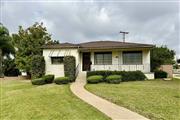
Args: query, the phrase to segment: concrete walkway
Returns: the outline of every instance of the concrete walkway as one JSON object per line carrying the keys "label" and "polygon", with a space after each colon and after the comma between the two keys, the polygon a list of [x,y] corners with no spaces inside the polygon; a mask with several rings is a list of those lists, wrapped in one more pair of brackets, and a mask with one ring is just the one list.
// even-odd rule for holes
{"label": "concrete walkway", "polygon": [[87,103],[93,106],[105,114],[109,117],[114,120],[148,120],[148,119],[138,114],[127,109],[123,107],[121,107],[117,105],[99,97],[89,92],[85,89],[84,90],[84,86],[86,83],[86,72],[80,72],[76,80],[76,82],[72,83],[70,87],[72,92],[81,99]]}

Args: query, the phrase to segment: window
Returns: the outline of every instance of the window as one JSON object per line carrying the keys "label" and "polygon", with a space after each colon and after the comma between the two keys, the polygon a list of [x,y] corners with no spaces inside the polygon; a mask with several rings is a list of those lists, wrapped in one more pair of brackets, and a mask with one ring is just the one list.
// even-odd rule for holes
{"label": "window", "polygon": [[96,54],[95,52],[94,58],[96,66],[97,65],[107,65],[112,64],[112,53],[110,52],[97,52]]}
{"label": "window", "polygon": [[123,54],[123,64],[142,64],[142,51],[124,51]]}
{"label": "window", "polygon": [[63,62],[63,58],[65,57],[51,57],[51,64],[62,64]]}

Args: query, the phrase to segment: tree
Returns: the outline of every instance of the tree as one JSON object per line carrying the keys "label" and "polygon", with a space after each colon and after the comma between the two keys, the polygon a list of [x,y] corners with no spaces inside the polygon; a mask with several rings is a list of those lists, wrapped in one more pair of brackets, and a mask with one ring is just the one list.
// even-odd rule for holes
{"label": "tree", "polygon": [[27,72],[28,75],[31,75],[30,70],[31,72],[31,69],[32,57],[36,55],[41,55],[42,57],[42,51],[41,46],[47,43],[51,42],[51,36],[47,31],[46,27],[43,26],[43,23],[35,23],[35,24],[31,26],[26,29],[23,29],[22,26],[19,26],[19,30],[18,34],[13,34],[13,41],[15,45],[16,49],[16,53],[15,58],[16,58],[15,62],[16,62],[18,68],[22,71]]}
{"label": "tree", "polygon": [[51,45],[59,44],[59,41],[57,40],[54,40],[50,41],[46,44]]}
{"label": "tree", "polygon": [[167,64],[173,64],[175,63],[174,58],[175,53],[174,50],[170,50],[170,49],[166,47],[168,46],[162,46],[160,47],[156,47],[151,50],[151,70],[153,71],[160,67],[160,65]]}
{"label": "tree", "polygon": [[1,77],[5,76],[3,74],[2,61],[3,63],[3,56],[11,53],[14,53],[14,48],[12,44],[11,37],[9,36],[9,32],[7,28],[5,27],[0,23],[0,77]]}

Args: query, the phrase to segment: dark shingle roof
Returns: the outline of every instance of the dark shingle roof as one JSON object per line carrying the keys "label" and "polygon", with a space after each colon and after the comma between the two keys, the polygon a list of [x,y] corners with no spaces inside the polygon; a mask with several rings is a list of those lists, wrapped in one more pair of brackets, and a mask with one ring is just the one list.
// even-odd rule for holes
{"label": "dark shingle roof", "polygon": [[93,41],[91,42],[87,42],[76,44],[68,43],[64,43],[52,45],[46,45],[42,47],[45,48],[53,48],[51,49],[56,48],[73,48],[88,49],[99,49],[114,48],[151,48],[155,46],[151,44],[132,43],[127,42],[113,41]]}
{"label": "dark shingle roof", "polygon": [[80,44],[81,48],[130,48],[145,47],[153,47],[153,45],[147,44],[133,43],[126,42],[112,41],[93,41],[95,42],[90,42],[82,43]]}

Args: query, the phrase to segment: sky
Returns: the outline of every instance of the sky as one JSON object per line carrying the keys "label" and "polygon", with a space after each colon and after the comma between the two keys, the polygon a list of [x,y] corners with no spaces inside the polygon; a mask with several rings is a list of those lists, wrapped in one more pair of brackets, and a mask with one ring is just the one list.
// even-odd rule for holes
{"label": "sky", "polygon": [[25,28],[29,27],[36,22],[43,22],[47,29],[50,34],[52,34],[52,39],[61,41],[59,43],[66,42],[76,43],[83,42],[99,40],[113,40],[122,41],[122,34],[119,34],[120,31],[127,31],[130,33],[126,37],[126,42],[132,42],[152,44],[159,46],[163,45],[167,45],[171,49],[175,50],[178,59],[180,56],[180,24],[179,26],[180,18],[180,2],[177,0],[108,0],[97,0],[99,1],[91,0],[75,0],[77,1],[71,0],[62,1],[54,0],[0,0],[0,22],[9,29],[10,33],[18,33],[18,26],[21,25]]}

